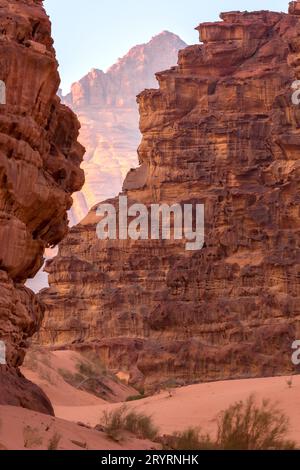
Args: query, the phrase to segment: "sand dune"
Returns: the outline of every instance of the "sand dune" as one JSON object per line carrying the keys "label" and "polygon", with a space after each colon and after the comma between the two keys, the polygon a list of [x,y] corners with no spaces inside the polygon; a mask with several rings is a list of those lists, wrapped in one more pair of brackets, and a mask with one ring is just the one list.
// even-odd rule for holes
{"label": "sand dune", "polygon": [[[255,394],[258,400],[267,398],[278,403],[279,408],[289,416],[291,425],[290,436],[295,441],[300,443],[300,376],[295,376],[292,389],[288,388],[286,381],[288,377],[281,377],[220,382],[196,385],[181,388],[174,391],[174,395],[170,398],[168,393],[164,392],[158,395],[134,402],[128,403],[127,406],[145,414],[152,416],[154,422],[159,428],[162,434],[168,434],[191,427],[201,427],[204,431],[214,435],[216,428],[216,416],[222,411],[235,402],[241,400],[246,400],[251,394]],[[68,407],[56,406],[55,411],[56,415],[68,420],[79,420],[92,425],[100,422],[104,409],[116,408],[121,405],[100,404],[95,406]]]}
{"label": "sand dune", "polygon": [[[51,401],[55,408],[91,406],[106,404],[106,400],[86,392],[70,385],[64,379],[60,372],[75,374],[79,371],[75,367],[83,361],[89,363],[88,359],[73,351],[60,351],[50,352],[39,348],[36,352],[30,351],[25,362],[25,366],[22,369],[23,374],[30,380],[42,388]],[[104,391],[108,390],[105,396],[109,402],[121,402],[125,401],[127,397],[138,393],[135,389],[115,379],[115,381],[113,376],[107,376],[103,378],[104,386]]]}
{"label": "sand dune", "polygon": [[[128,408],[136,410],[152,417],[154,422],[158,427],[161,434],[169,434],[191,427],[201,427],[203,431],[207,432],[214,436],[216,429],[216,418],[219,413],[237,401],[245,400],[252,394],[256,394],[257,400],[268,399],[278,403],[278,407],[290,418],[290,437],[300,444],[300,376],[294,376],[292,387],[288,386],[287,382],[290,377],[277,377],[206,383],[179,388],[172,391],[171,395],[166,391],[154,396],[136,401],[125,403]],[[103,423],[103,411],[119,408],[125,399],[120,399],[118,403],[109,403],[88,393],[74,388],[65,383],[50,384],[45,380],[38,378],[31,372],[25,370],[26,376],[32,380],[36,379],[40,385],[48,395],[53,405],[57,417],[70,422],[81,422],[93,427],[98,424]],[[69,370],[74,370],[74,360],[79,360],[80,356],[70,351],[54,352],[55,358],[51,367],[63,367]]]}
{"label": "sand dune", "polygon": [[148,441],[139,440],[129,435],[125,437],[124,441],[120,444],[108,439],[104,433],[82,427],[77,424],[20,408],[12,407],[0,406],[0,450],[24,450],[28,449],[37,450],[47,450],[53,436],[59,436],[58,450],[120,450],[124,449],[143,450],[150,450],[156,446]]}

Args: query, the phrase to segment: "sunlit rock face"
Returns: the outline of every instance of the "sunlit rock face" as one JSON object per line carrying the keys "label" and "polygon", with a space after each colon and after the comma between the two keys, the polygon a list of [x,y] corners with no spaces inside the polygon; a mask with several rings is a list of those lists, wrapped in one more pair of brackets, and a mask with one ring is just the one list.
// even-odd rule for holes
{"label": "sunlit rock face", "polygon": [[23,378],[17,369],[23,362],[28,340],[38,329],[42,320],[44,308],[32,292],[24,286],[26,279],[34,276],[42,266],[45,248],[56,245],[67,234],[68,228],[67,212],[72,204],[71,194],[81,188],[84,182],[84,175],[80,167],[84,150],[78,142],[79,124],[74,114],[62,104],[56,95],[59,83],[59,79],[49,20],[40,1],[0,0],[0,78],[6,85],[6,104],[0,105],[0,314],[0,340],[5,342],[7,366],[0,366],[0,404],[20,405],[41,411],[52,412],[52,407],[41,391]]}
{"label": "sunlit rock face", "polygon": [[64,102],[72,108],[77,114],[81,124],[80,140],[87,150],[82,167],[85,171],[86,181],[82,191],[74,195],[74,204],[70,214],[71,225],[77,223],[86,216],[90,208],[98,202],[114,196],[121,191],[123,181],[130,169],[138,165],[137,148],[140,140],[138,107],[136,101],[136,95],[146,88],[157,87],[155,73],[177,64],[179,50],[187,46],[178,36],[169,32],[163,32],[152,39],[149,43],[137,46],[131,49],[127,55],[121,59],[106,72],[94,69],[77,83],[73,84],[71,93],[64,98]]}
{"label": "sunlit rock face", "polygon": [[[172,379],[184,382],[291,373],[295,370],[291,360],[292,342],[300,337],[300,213],[300,106],[292,103],[292,83],[300,77],[300,26],[299,5],[291,5],[290,14],[263,12],[248,13],[234,12],[222,14],[220,22],[199,25],[201,44],[189,47],[180,52],[178,66],[158,74],[159,89],[146,90],[139,96],[140,126],[143,137],[138,153],[142,171],[131,172],[124,185],[124,192],[131,202],[170,204],[197,201],[205,204],[205,247],[199,252],[186,252],[182,243],[153,241],[99,241],[96,235],[96,207],[72,231],[60,246],[58,256],[47,265],[51,287],[40,295],[46,305],[46,315],[39,338],[43,343],[56,347],[71,347],[95,351],[108,366],[129,373],[131,382],[147,389]],[[111,202],[117,207],[117,200]]]}
{"label": "sunlit rock face", "polygon": [[[81,127],[79,139],[86,149],[84,160],[81,166],[85,173],[85,184],[81,191],[73,194],[73,207],[68,213],[70,227],[82,220],[97,202],[113,197],[121,191],[123,182],[129,170],[136,167],[138,163],[137,149],[140,139],[138,106],[136,102],[136,95],[146,88],[158,87],[155,75],[157,71],[166,69],[177,63],[179,50],[185,48],[186,44],[177,36],[168,32],[163,32],[152,39],[149,43],[135,47],[106,73],[99,70],[94,70],[77,83],[73,84],[71,93],[64,98],[60,89],[57,93],[67,105],[74,109],[80,120]],[[48,275],[41,269],[34,278],[28,281],[26,285],[36,292],[48,286]],[[47,255],[49,259],[55,255],[48,250]]]}

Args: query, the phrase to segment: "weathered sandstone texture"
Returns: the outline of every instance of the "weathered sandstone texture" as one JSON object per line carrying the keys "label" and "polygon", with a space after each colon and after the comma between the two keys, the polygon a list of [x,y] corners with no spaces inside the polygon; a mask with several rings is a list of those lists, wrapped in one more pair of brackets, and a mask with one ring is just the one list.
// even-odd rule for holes
{"label": "weathered sandstone texture", "polygon": [[178,50],[185,48],[186,44],[177,36],[169,32],[165,31],[151,39],[148,43],[135,46],[122,58],[105,73],[101,70],[94,69],[78,82],[74,83],[70,94],[63,98],[64,102],[76,112],[81,124],[80,141],[86,149],[83,165],[86,179],[85,184],[81,191],[73,196],[74,204],[71,210],[70,219],[73,225],[79,223],[96,203],[116,195],[121,191],[124,179],[131,168],[138,166],[137,150],[141,137],[138,124],[139,116],[136,95],[146,88],[152,88],[158,85],[154,75],[158,71],[163,70],[177,64]]}
{"label": "weathered sandstone texture", "polygon": [[292,104],[292,83],[300,77],[300,17],[298,1],[287,14],[264,11],[222,13],[220,22],[202,24],[198,27],[202,44],[189,47],[180,52],[178,66],[157,74],[160,88],[147,90],[138,97],[140,109],[140,127],[143,137],[139,150],[140,169],[130,173],[124,184],[124,192],[131,202],[156,203],[205,202],[205,247],[199,252],[187,252],[180,242],[138,241],[99,241],[96,236],[96,208],[77,226],[60,246],[59,255],[47,265],[51,287],[40,295],[48,308],[39,341],[52,346],[94,350],[112,368],[130,372],[130,382],[147,388],[174,378],[185,382],[292,373],[295,369],[291,361],[292,342],[300,337],[300,107]]}
{"label": "weathered sandstone texture", "polygon": [[[86,149],[83,162],[81,166],[85,174],[85,183],[81,191],[73,194],[73,205],[68,214],[71,226],[80,222],[94,205],[100,201],[113,197],[121,191],[124,179],[131,168],[135,168],[138,164],[137,148],[141,138],[139,127],[139,116],[136,95],[146,88],[152,88],[156,86],[155,72],[166,69],[177,63],[178,51],[187,46],[178,36],[166,31],[151,39],[148,43],[136,46],[106,72],[94,69],[79,81],[73,84],[71,93],[64,97],[60,89],[59,94],[66,105],[70,106],[79,118],[81,126],[79,140]],[[47,276],[41,269],[34,279],[27,282],[27,286],[36,292],[48,286]],[[55,255],[48,252],[50,259]]]}
{"label": "weathered sandstone texture", "polygon": [[[169,32],[165,31],[151,39],[148,43],[135,46],[122,58],[105,73],[100,70],[94,69],[79,81],[73,84],[71,93],[64,97],[59,89],[59,95],[64,103],[72,108],[79,118],[81,126],[79,140],[87,150],[81,167],[85,174],[85,183],[81,191],[73,194],[73,205],[68,214],[71,226],[80,222],[88,213],[91,208],[98,202],[117,195],[122,189],[124,179],[131,168],[135,168],[138,164],[137,148],[141,138],[139,127],[139,116],[136,95],[146,88],[152,88],[156,86],[155,72],[166,69],[177,63],[178,51],[187,45],[177,36]],[[35,292],[39,292],[43,288],[48,287],[48,276],[41,269],[36,277],[25,284]],[[47,251],[49,259],[55,255]]]}
{"label": "weathered sandstone texture", "polygon": [[71,194],[82,187],[84,177],[80,165],[84,148],[77,142],[79,124],[74,114],[55,97],[59,84],[58,66],[52,44],[50,23],[42,5],[42,0],[0,0],[0,79],[6,84],[6,104],[0,105],[0,314],[0,340],[5,342],[7,366],[0,366],[0,404],[20,405],[40,411],[53,412],[48,400],[38,388],[23,378],[18,369],[23,362],[28,340],[37,330],[41,324],[44,308],[31,291],[24,286],[26,279],[35,275],[42,265],[44,249],[57,244],[66,235],[68,228],[67,211],[72,205]]}

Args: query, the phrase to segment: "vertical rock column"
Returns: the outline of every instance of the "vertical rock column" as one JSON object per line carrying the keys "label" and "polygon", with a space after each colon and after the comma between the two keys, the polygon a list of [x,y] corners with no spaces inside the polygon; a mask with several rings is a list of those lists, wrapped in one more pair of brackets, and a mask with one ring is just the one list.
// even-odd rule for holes
{"label": "vertical rock column", "polygon": [[43,308],[32,292],[24,286],[27,279],[34,276],[42,266],[44,249],[56,245],[68,232],[67,210],[72,206],[71,194],[81,189],[85,178],[80,167],[84,151],[77,141],[80,123],[69,109],[62,105],[56,95],[60,81],[51,36],[51,25],[42,5],[42,1],[34,0],[19,1],[15,0],[0,0],[0,77],[6,90],[6,102],[0,105],[0,339],[6,346],[6,365],[0,366],[0,404],[19,405],[41,411],[53,413],[51,404],[39,389],[23,378],[18,369],[22,363],[27,349],[27,341],[39,328],[43,315]]}

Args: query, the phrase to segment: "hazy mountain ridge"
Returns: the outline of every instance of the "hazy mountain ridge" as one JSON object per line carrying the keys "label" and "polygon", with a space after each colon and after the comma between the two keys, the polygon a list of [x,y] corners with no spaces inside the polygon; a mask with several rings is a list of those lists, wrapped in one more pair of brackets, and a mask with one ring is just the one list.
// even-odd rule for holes
{"label": "hazy mountain ridge", "polygon": [[145,89],[159,87],[154,74],[177,64],[178,51],[187,45],[175,34],[165,31],[151,39],[148,43],[135,46],[122,58],[106,72],[96,69],[91,70],[85,77],[73,84],[71,92],[63,98],[64,102],[72,108],[77,114],[82,126],[80,136],[80,141],[86,148],[86,154],[82,166],[86,176],[86,182],[81,192],[74,196],[74,205],[70,214],[71,224],[79,222],[93,205],[101,201],[112,197],[121,190],[123,182],[129,170],[138,166],[137,148],[141,139],[141,135],[139,131],[139,117],[136,96]]}

